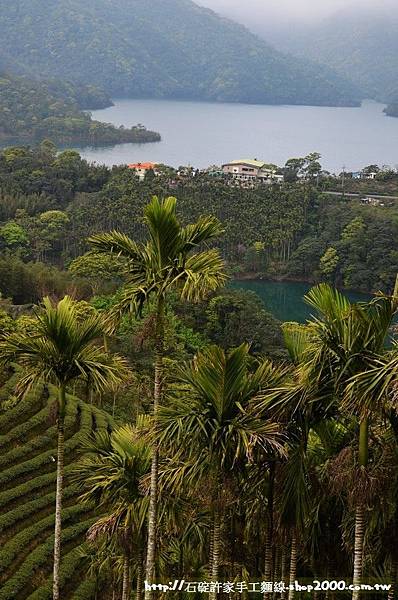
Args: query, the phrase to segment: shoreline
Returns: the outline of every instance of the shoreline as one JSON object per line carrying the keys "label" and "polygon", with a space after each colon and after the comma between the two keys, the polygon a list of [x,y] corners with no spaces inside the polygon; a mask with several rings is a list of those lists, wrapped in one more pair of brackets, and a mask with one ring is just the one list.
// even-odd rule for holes
{"label": "shoreline", "polygon": [[[318,282],[313,280],[307,279],[288,277],[281,276],[279,277],[266,276],[259,273],[255,274],[251,273],[245,273],[232,276],[230,281],[241,282],[253,282],[268,283],[305,284],[311,287],[323,282]],[[350,293],[366,295],[375,295],[378,291],[366,291],[358,289],[341,287],[342,286],[332,285],[338,290],[343,293]]]}

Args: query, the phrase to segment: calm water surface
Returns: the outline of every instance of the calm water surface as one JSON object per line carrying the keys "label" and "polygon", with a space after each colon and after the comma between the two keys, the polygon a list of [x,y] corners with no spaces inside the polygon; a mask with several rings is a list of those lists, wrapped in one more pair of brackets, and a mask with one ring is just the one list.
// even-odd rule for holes
{"label": "calm water surface", "polygon": [[128,127],[140,123],[161,133],[162,142],[142,145],[124,144],[113,147],[80,149],[85,158],[109,165],[148,161],[165,163],[172,166],[187,165],[202,168],[212,164],[220,164],[236,158],[258,158],[281,165],[290,157],[305,155],[313,151],[319,151],[323,157],[323,166],[333,172],[340,171],[344,165],[349,170],[356,170],[372,163],[396,165],[398,161],[398,118],[387,117],[383,113],[384,105],[373,102],[365,102],[361,108],[342,108],[254,105],[151,100],[133,100],[123,99],[115,101],[115,106],[104,110],[93,111],[93,117],[98,120]]}
{"label": "calm water surface", "polygon": [[[303,297],[309,290],[311,286],[305,283],[261,281],[235,281],[230,284],[234,287],[253,291],[257,293],[263,301],[268,311],[281,321],[294,321],[303,323],[311,316],[312,312],[311,308],[305,304]],[[348,292],[343,292],[352,302],[365,301],[371,298],[370,295]]]}

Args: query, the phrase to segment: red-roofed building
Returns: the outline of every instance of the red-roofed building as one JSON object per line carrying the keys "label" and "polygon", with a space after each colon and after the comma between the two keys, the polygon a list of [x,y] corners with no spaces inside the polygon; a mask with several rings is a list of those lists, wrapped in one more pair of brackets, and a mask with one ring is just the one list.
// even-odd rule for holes
{"label": "red-roofed building", "polygon": [[156,169],[157,163],[147,162],[142,162],[144,163],[140,163],[130,164],[129,163],[128,168],[136,171],[136,173],[140,180],[144,179],[145,176],[148,171],[153,170],[156,175]]}

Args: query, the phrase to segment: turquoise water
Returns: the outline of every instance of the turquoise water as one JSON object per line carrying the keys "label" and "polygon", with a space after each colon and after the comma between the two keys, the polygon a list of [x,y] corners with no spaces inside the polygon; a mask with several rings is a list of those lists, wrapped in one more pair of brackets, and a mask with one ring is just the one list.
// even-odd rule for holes
{"label": "turquoise water", "polygon": [[[277,282],[269,281],[253,280],[251,281],[235,281],[231,283],[231,287],[254,291],[263,301],[268,311],[281,321],[295,321],[303,323],[311,316],[311,308],[304,302],[303,297],[311,287],[309,284],[293,282]],[[369,295],[351,292],[344,292],[351,301],[365,301],[371,298]]]}

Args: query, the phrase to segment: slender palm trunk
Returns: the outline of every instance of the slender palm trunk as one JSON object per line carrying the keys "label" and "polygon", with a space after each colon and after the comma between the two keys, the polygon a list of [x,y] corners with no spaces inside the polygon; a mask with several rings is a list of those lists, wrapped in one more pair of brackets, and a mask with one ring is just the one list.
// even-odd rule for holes
{"label": "slender palm trunk", "polygon": [[[363,564],[364,544],[366,524],[365,521],[365,506],[361,500],[356,507],[355,526],[354,562],[353,582],[354,586],[358,586],[362,583],[363,569]],[[359,464],[361,469],[366,469],[368,465],[368,449],[369,427],[369,418],[363,418],[360,424],[359,449]],[[360,596],[360,590],[354,590],[352,596],[352,600],[357,600]]]}
{"label": "slender palm trunk", "polygon": [[103,344],[105,352],[107,352],[108,354],[109,350],[108,338],[107,334],[104,333],[103,336]]}
{"label": "slender palm trunk", "polygon": [[289,590],[288,600],[293,600],[295,595],[294,587],[296,579],[297,573],[297,535],[295,530],[293,530],[291,544],[290,572],[289,578],[289,582],[290,586],[294,586]]}
{"label": "slender palm trunk", "polygon": [[65,387],[60,385],[59,392],[59,403],[58,424],[57,428],[58,432],[57,453],[57,468],[56,491],[55,524],[54,551],[53,578],[53,600],[59,600],[60,596],[60,583],[59,579],[60,571],[61,547],[62,517],[62,504],[63,490],[64,468],[64,428],[66,397]]}
{"label": "slender palm trunk", "polygon": [[142,592],[143,590],[144,584],[143,577],[142,560],[140,556],[140,561],[137,568],[137,573],[136,596],[135,594],[136,600],[142,600],[143,596]]}
{"label": "slender palm trunk", "polygon": [[[282,548],[281,567],[281,579],[286,585],[287,587],[288,574],[288,570],[289,566],[288,561],[288,549],[286,545],[284,544]],[[287,594],[285,590],[281,595],[282,598],[286,598]]]}
{"label": "slender palm trunk", "polygon": [[[319,575],[316,563],[314,556],[312,556],[311,561],[311,567],[312,575],[314,580],[321,580],[321,578]],[[313,593],[313,600],[319,600],[321,596],[319,592],[320,591],[315,590]],[[329,580],[331,579],[330,575],[330,571],[328,569],[326,579]],[[329,591],[328,589],[325,594],[325,598],[327,599]]]}
{"label": "slender palm trunk", "polygon": [[[359,586],[362,580],[363,564],[363,554],[365,531],[365,508],[363,504],[356,507],[355,528],[355,535],[354,558],[354,563],[353,584]],[[360,590],[354,590],[352,596],[353,600],[357,600],[360,596]]]}
{"label": "slender palm trunk", "polygon": [[[156,444],[153,449],[151,469],[150,492],[150,501],[148,515],[148,532],[147,549],[146,572],[146,580],[150,583],[154,583],[155,579],[156,543],[157,512],[158,494],[158,472],[159,450]],[[164,326],[164,298],[160,297],[157,304],[156,327],[155,354],[154,398],[154,414],[155,420],[160,405],[162,396],[163,376]],[[152,600],[154,596],[153,591],[149,588],[145,590],[145,600]]]}
{"label": "slender palm trunk", "polygon": [[[212,556],[211,579],[214,583],[215,582],[219,581],[219,573],[221,550],[221,515],[219,507],[217,505],[214,511],[213,524],[213,551]],[[217,590],[209,593],[209,600],[216,600],[218,596]]]}
{"label": "slender palm trunk", "polygon": [[124,558],[123,567],[123,571],[122,594],[122,600],[129,600],[130,577],[130,565],[129,556],[126,554]]}
{"label": "slender palm trunk", "polygon": [[397,582],[398,568],[398,561],[394,558],[392,559],[391,572],[391,587],[388,594],[388,599],[386,600],[394,600],[396,597]]}
{"label": "slender palm trunk", "polygon": [[[279,546],[275,548],[274,559],[274,566],[272,580],[274,582],[280,582],[281,580],[281,558],[282,550]],[[271,597],[275,600],[278,596],[278,592],[274,591]]]}
{"label": "slender palm trunk", "polygon": [[208,574],[211,579],[213,562],[214,542],[214,527],[213,527],[210,532],[209,541],[209,563]]}
{"label": "slender palm trunk", "polygon": [[[273,525],[274,495],[275,469],[275,464],[271,463],[270,467],[269,478],[268,504],[267,509],[267,518],[266,535],[265,550],[264,573],[264,582],[272,582],[273,562]],[[264,600],[270,600],[272,593],[268,592],[264,592]]]}

